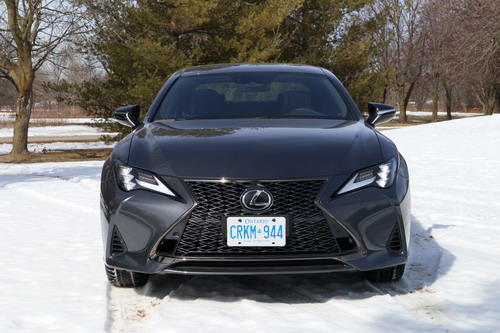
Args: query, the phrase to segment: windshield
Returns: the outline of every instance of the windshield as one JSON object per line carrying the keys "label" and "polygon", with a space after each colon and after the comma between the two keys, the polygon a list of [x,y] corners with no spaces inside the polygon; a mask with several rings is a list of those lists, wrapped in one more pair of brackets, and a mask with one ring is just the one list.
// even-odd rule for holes
{"label": "windshield", "polygon": [[213,74],[182,77],[177,80],[166,95],[155,116],[155,120],[168,119],[199,119],[222,118],[327,118],[352,120],[353,118],[347,106],[334,86],[325,76],[317,75],[293,73],[294,74],[253,72],[245,73]]}

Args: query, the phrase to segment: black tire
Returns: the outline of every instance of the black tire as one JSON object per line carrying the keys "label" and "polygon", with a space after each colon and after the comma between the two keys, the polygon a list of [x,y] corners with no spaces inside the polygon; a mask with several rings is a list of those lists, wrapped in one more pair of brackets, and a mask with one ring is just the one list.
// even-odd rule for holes
{"label": "black tire", "polygon": [[148,282],[149,274],[128,271],[124,270],[120,270],[113,268],[105,266],[105,268],[108,279],[111,284],[117,287],[130,288],[143,286]]}
{"label": "black tire", "polygon": [[387,282],[396,281],[400,280],[404,273],[405,265],[400,265],[382,269],[367,271],[363,273],[365,279],[371,282]]}

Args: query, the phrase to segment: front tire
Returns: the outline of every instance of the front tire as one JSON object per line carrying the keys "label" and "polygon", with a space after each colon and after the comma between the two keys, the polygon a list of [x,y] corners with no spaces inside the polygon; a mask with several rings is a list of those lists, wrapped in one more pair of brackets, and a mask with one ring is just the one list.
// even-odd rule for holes
{"label": "front tire", "polygon": [[371,282],[387,282],[396,281],[400,280],[404,273],[405,268],[405,264],[401,265],[375,270],[364,272],[363,275],[365,279]]}
{"label": "front tire", "polygon": [[149,274],[134,272],[112,268],[107,266],[105,266],[106,273],[109,281],[111,284],[117,287],[128,288],[139,287],[144,285],[148,282]]}

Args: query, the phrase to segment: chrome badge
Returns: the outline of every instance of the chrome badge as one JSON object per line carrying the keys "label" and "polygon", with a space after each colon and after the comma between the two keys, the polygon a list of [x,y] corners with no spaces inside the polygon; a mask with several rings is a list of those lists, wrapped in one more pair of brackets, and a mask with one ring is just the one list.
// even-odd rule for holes
{"label": "chrome badge", "polygon": [[274,200],[272,195],[270,191],[263,187],[256,187],[254,188],[250,188],[246,190],[241,196],[240,200],[243,207],[249,210],[257,211],[260,210],[265,210],[271,207]]}

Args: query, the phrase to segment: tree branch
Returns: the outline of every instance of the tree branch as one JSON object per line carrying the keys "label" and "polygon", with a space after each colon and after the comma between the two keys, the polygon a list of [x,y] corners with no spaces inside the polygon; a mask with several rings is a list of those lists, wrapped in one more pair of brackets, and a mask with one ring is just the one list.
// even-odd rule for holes
{"label": "tree branch", "polygon": [[0,67],[5,69],[10,72],[14,71],[16,68],[15,64],[12,63],[4,54],[0,54]]}
{"label": "tree branch", "polygon": [[16,44],[19,49],[24,49],[24,43],[23,45],[22,35],[19,27],[18,8],[19,3],[15,0],[4,0],[7,8],[8,16],[8,25],[13,38]]}

